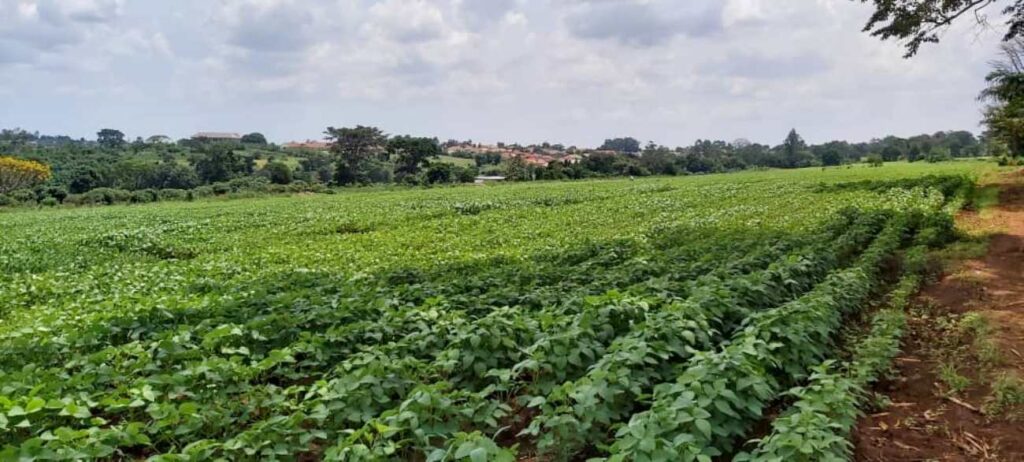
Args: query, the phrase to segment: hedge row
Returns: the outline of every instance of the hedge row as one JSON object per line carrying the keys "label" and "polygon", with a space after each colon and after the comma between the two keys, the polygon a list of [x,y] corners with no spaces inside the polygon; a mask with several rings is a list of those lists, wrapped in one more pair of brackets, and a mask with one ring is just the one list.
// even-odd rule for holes
{"label": "hedge row", "polygon": [[178,189],[145,189],[133,191],[110,188],[97,188],[81,194],[69,194],[60,188],[46,188],[18,190],[7,194],[0,194],[0,207],[29,206],[56,206],[62,204],[77,206],[90,205],[105,205],[139,203],[148,203],[164,201],[186,201],[215,196],[249,196],[265,194],[282,194],[307,192],[333,194],[333,190],[322,184],[297,181],[287,185],[272,184],[264,178],[255,177],[237,179],[203,186],[188,190]]}

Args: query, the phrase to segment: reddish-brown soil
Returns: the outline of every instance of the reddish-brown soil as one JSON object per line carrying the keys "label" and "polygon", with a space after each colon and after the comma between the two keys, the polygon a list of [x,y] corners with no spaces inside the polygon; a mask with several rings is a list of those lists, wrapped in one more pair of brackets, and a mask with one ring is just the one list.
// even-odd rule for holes
{"label": "reddish-brown soil", "polygon": [[[980,214],[965,212],[957,221],[967,229],[995,229],[985,257],[966,262],[923,291],[918,300],[919,309],[913,312],[905,338],[904,353],[897,359],[895,378],[880,383],[875,390],[888,397],[892,404],[874,414],[862,418],[854,432],[855,458],[860,461],[1024,461],[1024,422],[988,416],[982,410],[991,393],[990,384],[999,374],[1017,372],[1024,378],[1024,180],[1013,174],[1001,182],[1000,204]],[[972,355],[949,346],[939,319],[967,312],[977,312],[987,319],[992,329],[990,338],[996,342],[1001,359],[996,365],[984,365]],[[950,395],[938,374],[939,365],[952,362],[960,368],[959,373],[971,379],[969,387],[961,393]]]}

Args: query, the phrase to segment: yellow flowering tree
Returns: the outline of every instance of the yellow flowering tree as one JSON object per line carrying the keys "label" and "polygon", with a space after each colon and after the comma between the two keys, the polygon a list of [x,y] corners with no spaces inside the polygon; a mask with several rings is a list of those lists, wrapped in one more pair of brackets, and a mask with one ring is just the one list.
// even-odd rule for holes
{"label": "yellow flowering tree", "polygon": [[51,177],[52,173],[50,167],[44,164],[34,161],[14,158],[12,157],[0,157],[0,194],[19,189],[31,187],[47,180]]}

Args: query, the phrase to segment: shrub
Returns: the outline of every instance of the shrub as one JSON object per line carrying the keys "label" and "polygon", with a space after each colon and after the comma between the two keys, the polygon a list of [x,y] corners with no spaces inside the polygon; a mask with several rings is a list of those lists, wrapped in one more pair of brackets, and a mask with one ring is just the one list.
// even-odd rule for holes
{"label": "shrub", "polygon": [[73,205],[85,205],[85,194],[69,194],[65,199],[63,203]]}
{"label": "shrub", "polygon": [[997,160],[998,166],[1017,166],[1021,163],[1015,158],[1007,156],[1000,156]]}
{"label": "shrub", "polygon": [[477,175],[478,171],[475,167],[456,167],[453,171],[453,181],[461,183],[470,183],[474,182]]}
{"label": "shrub", "polygon": [[232,192],[232,188],[230,184],[224,183],[216,183],[211,185],[212,189],[212,193],[215,195],[223,195]]}
{"label": "shrub", "polygon": [[392,164],[385,162],[373,160],[366,162],[360,176],[360,182],[367,183],[391,183],[394,179],[393,171],[394,167]]}
{"label": "shrub", "polygon": [[4,194],[0,194],[0,207],[4,207],[11,206],[15,204],[15,201],[10,197]]}
{"label": "shrub", "polygon": [[950,154],[948,149],[935,149],[925,157],[926,162],[933,163],[952,160],[952,156]]}
{"label": "shrub", "polygon": [[435,163],[430,165],[425,174],[426,182],[430,184],[443,183],[451,182],[453,174],[454,165],[446,163]]}
{"label": "shrub", "polygon": [[131,193],[130,201],[133,203],[148,203],[155,202],[159,200],[159,194],[156,190],[150,189],[143,189]]}
{"label": "shrub", "polygon": [[228,183],[228,185],[232,191],[267,191],[270,181],[268,178],[255,176],[250,176],[246,177],[242,177],[233,179]]}
{"label": "shrub", "polygon": [[57,205],[58,205],[58,201],[56,198],[52,197],[47,197],[40,201],[40,205],[48,207],[53,207]]}
{"label": "shrub", "polygon": [[58,203],[62,203],[68,195],[68,191],[64,188],[59,186],[50,186],[37,190],[37,200],[41,201],[48,197],[54,198]]}
{"label": "shrub", "polygon": [[213,186],[207,185],[208,186],[203,186],[190,190],[191,198],[190,200],[197,198],[209,197],[214,195],[215,191]]}
{"label": "shrub", "polygon": [[182,189],[163,189],[159,191],[159,196],[160,200],[185,200],[190,192]]}
{"label": "shrub", "polygon": [[87,192],[84,195],[83,203],[92,204],[105,204],[109,205],[119,203],[123,203],[128,202],[131,198],[131,193],[123,190],[110,188],[98,188]]}
{"label": "shrub", "polygon": [[20,189],[8,193],[9,196],[15,201],[22,204],[32,204],[36,203],[37,198],[35,193],[31,190],[25,189]]}
{"label": "shrub", "polygon": [[271,182],[275,184],[287,184],[291,183],[293,179],[292,170],[288,166],[288,165],[281,162],[273,161],[275,162],[269,162],[264,168],[268,174]]}

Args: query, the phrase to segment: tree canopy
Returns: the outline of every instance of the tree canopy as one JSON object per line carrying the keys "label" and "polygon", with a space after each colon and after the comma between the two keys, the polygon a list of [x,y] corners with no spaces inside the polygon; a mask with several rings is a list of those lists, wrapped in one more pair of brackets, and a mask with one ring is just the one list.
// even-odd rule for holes
{"label": "tree canopy", "polygon": [[441,146],[436,138],[397,136],[388,141],[386,148],[390,157],[394,158],[396,175],[416,175],[422,167],[429,166],[429,159],[439,157],[443,152]]}
{"label": "tree canopy", "polygon": [[245,169],[243,162],[235,153],[233,145],[226,143],[205,143],[200,150],[190,160],[201,180],[210,183],[228,180]]}
{"label": "tree canopy", "polygon": [[[981,22],[987,22],[986,12],[994,12],[1001,17],[1006,27],[1003,39],[1009,41],[1019,37],[1024,29],[1024,0],[1013,0],[1007,3],[994,0],[859,0],[864,3],[873,3],[875,10],[863,30],[884,40],[891,38],[903,42],[906,49],[905,57],[913,57],[924,43],[935,43],[939,41],[941,32],[963,16],[970,16]],[[998,8],[989,8],[996,4]]]}
{"label": "tree canopy", "polygon": [[781,146],[782,160],[785,167],[806,167],[814,164],[814,160],[803,138],[793,128],[788,134]]}
{"label": "tree canopy", "polygon": [[108,148],[114,149],[122,147],[125,143],[125,133],[115,129],[106,128],[100,130],[97,134],[97,141],[99,145]]}
{"label": "tree canopy", "polygon": [[19,189],[26,188],[42,183],[49,179],[52,175],[50,167],[46,165],[35,161],[19,159],[11,157],[0,157],[0,194],[5,193]]}
{"label": "tree canopy", "polygon": [[327,127],[325,134],[330,143],[330,151],[338,156],[338,164],[335,179],[339,184],[351,184],[360,181],[360,166],[374,155],[383,152],[383,146],[388,137],[383,131],[375,127],[358,125],[353,128],[341,128]]}
{"label": "tree canopy", "polygon": [[253,132],[242,136],[240,141],[243,143],[258,145],[264,145],[268,144],[267,140],[263,134],[257,132]]}
{"label": "tree canopy", "polygon": [[640,142],[634,138],[630,137],[625,137],[623,138],[618,138],[606,139],[602,145],[597,149],[604,150],[609,150],[626,153],[637,153],[641,151]]}
{"label": "tree canopy", "polygon": [[277,161],[268,162],[264,169],[266,172],[271,182],[275,184],[289,184],[293,181],[292,170],[285,163]]}
{"label": "tree canopy", "polygon": [[1002,59],[993,62],[993,69],[986,77],[987,86],[978,97],[987,104],[984,113],[984,122],[988,129],[988,134],[1003,143],[1012,155],[1017,156],[1024,155],[1024,39],[1015,39],[1002,45]]}

